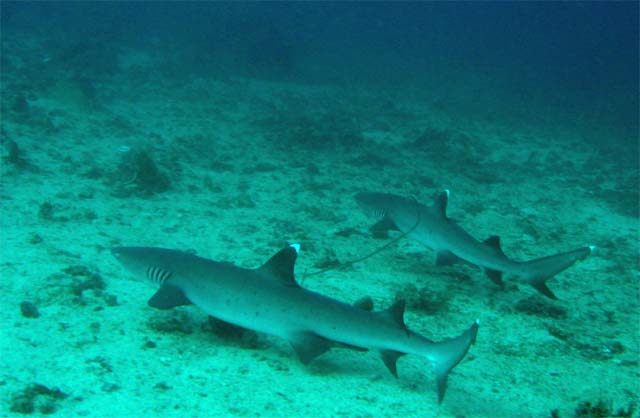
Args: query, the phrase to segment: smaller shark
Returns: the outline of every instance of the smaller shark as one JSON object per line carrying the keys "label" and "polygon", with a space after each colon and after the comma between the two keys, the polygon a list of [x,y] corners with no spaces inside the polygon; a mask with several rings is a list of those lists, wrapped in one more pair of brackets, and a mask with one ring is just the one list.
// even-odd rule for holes
{"label": "smaller shark", "polygon": [[502,252],[499,236],[493,236],[482,242],[478,241],[447,216],[446,211],[450,192],[446,190],[439,194],[432,206],[426,206],[414,200],[393,194],[369,192],[357,193],[355,198],[360,207],[368,214],[381,219],[371,229],[377,231],[398,230],[437,252],[436,265],[448,265],[462,260],[481,267],[496,284],[502,285],[502,272],[525,278],[539,292],[552,299],[558,299],[545,283],[548,279],[573,265],[576,261],[584,259],[595,250],[596,246],[586,246],[571,251],[523,262],[510,259]]}
{"label": "smaller shark", "polygon": [[258,269],[242,268],[229,263],[216,262],[185,252],[160,248],[138,247],[117,247],[112,249],[112,254],[132,275],[150,280],[161,287],[147,302],[152,308],[169,309],[178,306],[194,304],[214,318],[245,328],[281,337],[290,342],[301,361],[306,364],[333,347],[344,347],[361,351],[378,350],[384,363],[393,375],[397,377],[396,360],[406,354],[417,354],[432,363],[437,378],[438,402],[443,402],[448,374],[464,357],[476,338],[479,325],[478,321],[457,337],[435,342],[407,328],[404,321],[404,301],[398,301],[386,310],[374,313],[371,298],[365,298],[351,305],[302,288],[294,278],[294,264],[300,248],[296,243],[281,250]]}

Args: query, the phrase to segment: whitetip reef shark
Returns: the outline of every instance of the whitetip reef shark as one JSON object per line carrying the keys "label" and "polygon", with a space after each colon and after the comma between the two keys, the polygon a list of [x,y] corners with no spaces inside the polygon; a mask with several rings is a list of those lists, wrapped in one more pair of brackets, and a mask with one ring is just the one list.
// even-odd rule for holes
{"label": "whitetip reef shark", "polygon": [[449,196],[449,190],[439,193],[432,206],[426,206],[412,199],[388,193],[364,192],[356,194],[355,199],[365,213],[381,220],[371,228],[377,231],[398,230],[437,252],[436,265],[448,265],[460,261],[465,261],[483,268],[488,276],[497,284],[502,285],[502,272],[521,277],[542,294],[552,299],[558,299],[545,283],[548,279],[568,268],[576,262],[585,258],[597,248],[591,245],[566,252],[527,261],[516,261],[508,258],[501,249],[499,236],[493,236],[481,243],[448,217],[446,212]]}
{"label": "whitetip reef shark", "polygon": [[293,244],[281,250],[258,269],[242,268],[229,263],[212,261],[186,252],[160,248],[138,247],[117,247],[112,249],[112,254],[135,277],[148,279],[161,287],[147,302],[151,307],[162,309],[194,304],[213,317],[238,326],[284,338],[292,345],[300,360],[306,364],[333,347],[345,347],[363,351],[376,350],[380,352],[384,363],[393,375],[397,377],[396,360],[404,354],[417,354],[432,363],[437,378],[438,402],[443,402],[448,374],[465,356],[469,348],[475,342],[479,324],[478,320],[458,337],[436,342],[408,329],[404,322],[404,301],[397,301],[388,310],[373,312],[371,299],[365,298],[353,306],[300,287],[294,276],[294,266],[300,246]]}

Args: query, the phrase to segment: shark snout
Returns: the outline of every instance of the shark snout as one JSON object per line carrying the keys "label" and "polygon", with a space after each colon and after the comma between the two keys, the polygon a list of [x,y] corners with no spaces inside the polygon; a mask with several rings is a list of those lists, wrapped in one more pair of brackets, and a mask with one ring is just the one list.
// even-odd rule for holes
{"label": "shark snout", "polygon": [[123,255],[123,247],[114,247],[111,249],[111,253],[118,261],[122,261]]}
{"label": "shark snout", "polygon": [[386,213],[387,203],[387,199],[385,199],[385,195],[381,193],[367,192],[360,192],[354,196],[356,201],[358,205],[367,215],[376,217],[377,218],[382,218]]}

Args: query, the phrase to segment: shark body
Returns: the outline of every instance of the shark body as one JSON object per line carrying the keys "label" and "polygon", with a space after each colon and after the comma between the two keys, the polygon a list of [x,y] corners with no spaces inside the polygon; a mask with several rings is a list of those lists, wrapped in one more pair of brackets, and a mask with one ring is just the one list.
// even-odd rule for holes
{"label": "shark body", "polygon": [[405,354],[416,354],[428,360],[435,370],[438,387],[438,402],[443,401],[448,373],[463,359],[469,348],[475,341],[478,328],[477,321],[459,336],[437,343],[407,328],[404,322],[404,301],[398,301],[385,311],[373,312],[370,300],[351,305],[302,288],[294,278],[294,265],[299,249],[299,245],[292,245],[278,252],[258,269],[245,269],[229,263],[216,262],[189,253],[161,248],[135,247],[116,247],[111,251],[129,272],[140,278],[146,278],[161,286],[148,302],[153,308],[168,309],[178,306],[194,304],[215,318],[249,329],[281,337],[290,342],[301,361],[306,364],[332,347],[339,346],[365,351],[370,349],[379,351],[385,364],[396,378],[396,359]]}
{"label": "shark body", "polygon": [[594,250],[596,246],[586,246],[567,252],[523,262],[509,259],[501,249],[499,237],[493,236],[483,242],[479,241],[463,229],[455,222],[447,217],[446,211],[449,195],[448,190],[440,193],[431,207],[421,204],[414,200],[393,194],[369,192],[359,193],[355,196],[357,202],[365,212],[381,220],[371,228],[380,231],[397,229],[437,252],[437,265],[448,265],[462,260],[484,268],[488,276],[497,284],[502,284],[502,272],[525,278],[534,288],[547,297],[557,299],[553,292],[546,286],[546,280],[571,266],[577,261],[585,258]]}

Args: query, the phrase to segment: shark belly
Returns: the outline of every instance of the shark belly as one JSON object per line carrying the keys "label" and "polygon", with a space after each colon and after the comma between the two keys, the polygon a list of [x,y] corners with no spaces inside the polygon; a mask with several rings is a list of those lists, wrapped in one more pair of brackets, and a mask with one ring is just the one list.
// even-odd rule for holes
{"label": "shark belly", "polygon": [[423,351],[422,347],[427,340],[407,331],[394,323],[381,317],[379,313],[366,311],[302,288],[291,288],[274,283],[264,281],[262,277],[256,277],[252,280],[235,280],[221,285],[220,281],[203,280],[183,286],[183,291],[190,300],[209,315],[239,326],[290,340],[301,334],[309,333],[328,340],[352,346],[370,349],[393,350],[417,354]]}
{"label": "shark belly", "polygon": [[244,280],[226,283],[210,280],[203,280],[183,285],[183,291],[189,300],[209,315],[233,324],[252,330],[285,338],[297,331],[298,326],[290,320],[291,307],[287,305],[287,297],[281,292],[276,291],[270,283],[259,283],[249,280]]}

